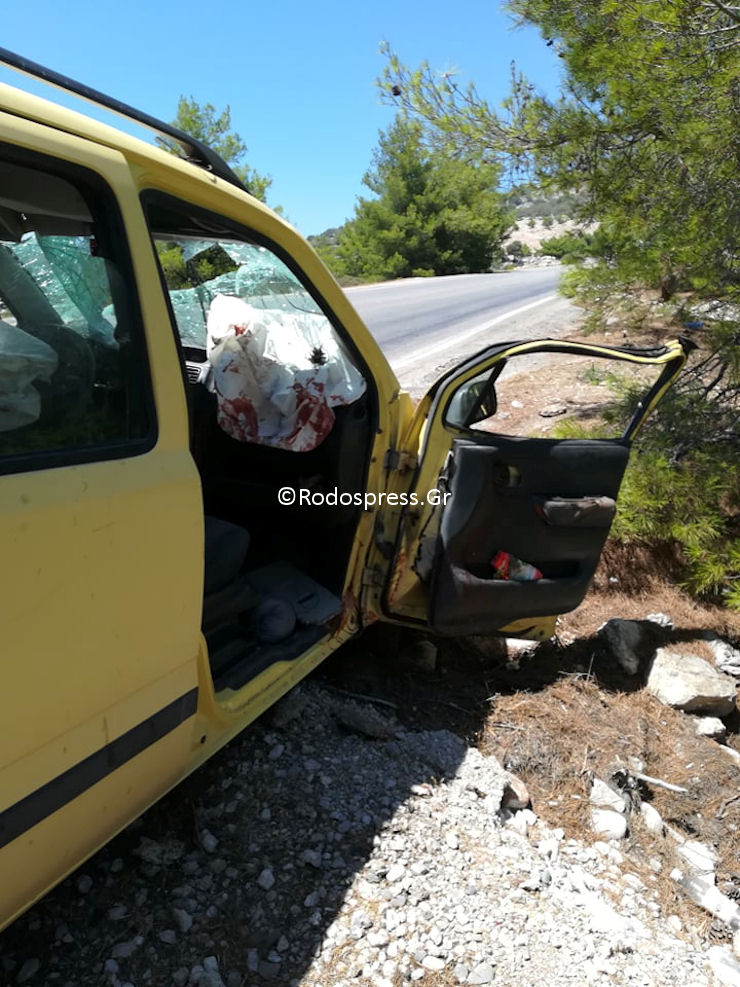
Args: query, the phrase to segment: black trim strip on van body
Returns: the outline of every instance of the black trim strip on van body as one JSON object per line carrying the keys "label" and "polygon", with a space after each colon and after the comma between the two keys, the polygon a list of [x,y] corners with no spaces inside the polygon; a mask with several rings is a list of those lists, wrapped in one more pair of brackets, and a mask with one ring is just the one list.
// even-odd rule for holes
{"label": "black trim strip on van body", "polygon": [[74,799],[172,731],[195,713],[197,707],[198,689],[194,688],[134,727],[0,813],[0,849]]}

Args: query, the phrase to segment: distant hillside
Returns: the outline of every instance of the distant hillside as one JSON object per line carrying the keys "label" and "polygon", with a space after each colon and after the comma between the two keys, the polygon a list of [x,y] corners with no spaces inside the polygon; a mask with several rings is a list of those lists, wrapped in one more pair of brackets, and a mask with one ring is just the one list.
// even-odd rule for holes
{"label": "distant hillside", "polygon": [[515,187],[506,194],[507,203],[514,208],[517,220],[552,218],[553,223],[564,223],[573,219],[583,201],[583,197],[575,193],[558,193],[544,191],[536,186],[527,184]]}
{"label": "distant hillside", "polygon": [[328,229],[319,234],[307,236],[308,241],[318,252],[320,247],[331,249],[335,248],[338,244],[339,238],[344,228],[344,224],[342,226]]}
{"label": "distant hillside", "polygon": [[534,254],[538,253],[543,240],[561,236],[579,230],[590,233],[596,227],[592,224],[585,224],[577,220],[577,213],[584,200],[582,196],[575,193],[567,194],[544,191],[536,186],[528,185],[516,186],[507,195],[507,200],[515,213],[515,223],[508,236],[506,243],[507,247],[517,241],[527,248]]}

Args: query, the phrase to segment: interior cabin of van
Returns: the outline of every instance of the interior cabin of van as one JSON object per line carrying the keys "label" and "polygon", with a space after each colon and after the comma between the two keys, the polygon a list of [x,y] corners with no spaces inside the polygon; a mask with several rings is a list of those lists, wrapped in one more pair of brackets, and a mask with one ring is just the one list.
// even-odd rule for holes
{"label": "interior cabin of van", "polygon": [[[341,611],[341,597],[359,515],[357,504],[318,504],[327,493],[364,491],[376,416],[374,390],[359,358],[276,247],[246,233],[234,224],[154,193],[144,203],[168,294],[186,376],[192,452],[202,480],[206,535],[203,625],[208,640],[216,685],[236,688],[271,662],[293,659],[325,634]],[[280,503],[280,490],[296,491],[296,504]],[[310,497],[312,503],[301,503],[299,491]]]}

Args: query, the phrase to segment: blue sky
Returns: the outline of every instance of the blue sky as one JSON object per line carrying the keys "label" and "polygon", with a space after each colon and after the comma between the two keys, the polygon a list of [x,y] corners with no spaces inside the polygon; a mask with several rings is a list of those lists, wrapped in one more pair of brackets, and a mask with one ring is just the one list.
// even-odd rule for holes
{"label": "blue sky", "polygon": [[[512,20],[494,0],[470,0],[456,4],[439,0],[381,0],[360,5],[332,0],[299,3],[295,0],[221,0],[217,3],[130,0],[109,4],[98,0],[40,1],[7,5],[3,12],[2,45],[167,120],[173,119],[180,93],[222,108],[230,104],[233,126],[249,146],[248,164],[273,178],[268,202],[283,205],[287,216],[306,236],[340,224],[351,215],[380,130],[391,124],[393,109],[382,105],[374,81],[385,65],[377,49],[386,39],[407,64],[415,65],[425,57],[436,70],[459,69],[461,79],[474,79],[482,93],[495,105],[506,95],[511,59],[541,88],[552,93],[558,86],[558,60],[533,30],[512,30]],[[0,70],[0,79],[73,105],[54,92],[6,70]]]}

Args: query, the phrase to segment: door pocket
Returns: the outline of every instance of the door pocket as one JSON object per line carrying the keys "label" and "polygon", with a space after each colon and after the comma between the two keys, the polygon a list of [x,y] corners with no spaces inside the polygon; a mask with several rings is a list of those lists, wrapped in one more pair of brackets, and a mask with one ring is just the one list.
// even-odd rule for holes
{"label": "door pocket", "polygon": [[582,599],[584,582],[588,582],[593,573],[577,562],[567,566],[571,573],[555,577],[543,573],[543,578],[535,581],[521,582],[480,577],[463,566],[441,559],[436,571],[436,585],[432,594],[431,622],[436,632],[445,635],[490,633],[491,626],[503,626],[510,618],[512,612],[523,618],[559,614],[574,609]]}

